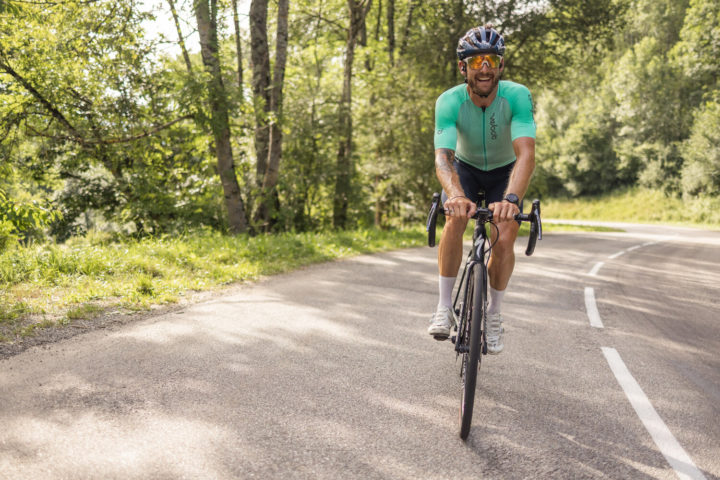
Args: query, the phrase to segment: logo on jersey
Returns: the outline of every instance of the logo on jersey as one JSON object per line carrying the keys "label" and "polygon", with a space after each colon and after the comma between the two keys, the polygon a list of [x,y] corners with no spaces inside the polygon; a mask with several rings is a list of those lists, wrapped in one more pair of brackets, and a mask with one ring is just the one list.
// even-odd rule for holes
{"label": "logo on jersey", "polygon": [[495,113],[493,113],[490,118],[490,129],[491,137],[494,141],[497,137],[497,134],[496,130],[497,126],[495,119]]}
{"label": "logo on jersey", "polygon": [[443,133],[443,129],[437,129],[436,133],[437,135],[441,135]]}

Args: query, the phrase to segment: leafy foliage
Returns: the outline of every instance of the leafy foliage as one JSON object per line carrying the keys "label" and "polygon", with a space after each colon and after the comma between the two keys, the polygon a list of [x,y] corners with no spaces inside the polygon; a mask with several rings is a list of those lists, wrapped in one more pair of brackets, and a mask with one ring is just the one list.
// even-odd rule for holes
{"label": "leafy foliage", "polygon": [[8,198],[4,191],[0,188],[0,253],[12,245],[18,240],[24,240],[39,236],[43,228],[47,226],[52,221],[59,217],[59,213],[40,206],[36,201],[29,203],[19,203]]}
{"label": "leafy foliage", "polygon": [[[543,193],[562,193],[574,195],[595,194],[634,184],[661,190],[669,195],[686,194],[716,196],[720,192],[714,179],[712,137],[714,101],[720,91],[717,75],[718,32],[720,28],[720,10],[715,2],[696,1],[686,2],[635,0],[627,3],[620,33],[590,68],[571,76],[557,88],[545,89],[539,103],[540,130],[551,137],[551,142],[539,145],[539,152],[552,158],[549,165],[542,159],[539,168]],[[577,89],[581,115],[573,108],[566,108],[572,102],[565,94],[574,85],[582,85],[585,89]],[[587,65],[586,50],[576,48],[573,65]],[[602,98],[594,107],[587,102],[592,96]],[[580,169],[579,165],[595,165],[589,169]],[[558,114],[562,120],[549,119]],[[577,139],[578,130],[585,133]]]}
{"label": "leafy foliage", "polygon": [[720,191],[720,103],[716,101],[711,101],[706,103],[697,116],[693,126],[691,135],[684,146],[686,162],[682,172],[682,191],[686,196],[713,195]]}
{"label": "leafy foliage", "polygon": [[[433,104],[439,93],[461,82],[454,53],[458,36],[472,26],[490,21],[507,37],[506,78],[529,85],[537,102],[537,168],[530,194],[583,196],[638,185],[659,189],[668,195],[718,196],[718,129],[720,6],[711,0],[550,0],[543,2],[452,0],[374,2],[361,28],[356,47],[352,84],[352,163],[347,225],[394,226],[423,217],[429,193],[437,188],[432,159]],[[228,230],[227,206],[217,164],[212,107],[206,102],[210,78],[195,44],[187,58],[166,56],[142,25],[153,17],[138,0],[42,3],[4,1],[0,5],[0,188],[3,193],[0,234],[6,245],[50,234],[60,241],[96,230],[144,236],[202,227]],[[233,30],[219,22],[219,67],[228,109],[234,171],[249,219],[260,203],[258,163],[253,126],[257,117],[281,125],[283,137],[279,177],[273,196],[273,231],[315,231],[331,226],[338,153],[346,122],[337,106],[343,101],[343,70],[349,15],[344,0],[301,0],[290,5],[288,55],[282,116],[275,117],[251,101],[251,74],[240,81],[234,66],[254,67],[238,53]],[[272,51],[277,27],[277,4],[269,2],[268,39]],[[180,3],[180,13],[195,25],[191,2]],[[219,19],[231,16],[231,3],[219,2]],[[250,52],[248,30],[241,34],[242,51]]]}

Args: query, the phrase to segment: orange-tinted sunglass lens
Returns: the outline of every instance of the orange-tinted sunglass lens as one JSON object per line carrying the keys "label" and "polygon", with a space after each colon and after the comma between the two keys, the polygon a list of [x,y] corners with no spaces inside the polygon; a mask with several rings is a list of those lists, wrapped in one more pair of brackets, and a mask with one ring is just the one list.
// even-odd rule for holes
{"label": "orange-tinted sunglass lens", "polygon": [[479,55],[468,58],[466,60],[468,66],[473,69],[479,69],[482,67],[483,63],[487,62],[490,68],[499,68],[501,61],[501,56],[494,54],[488,54],[486,55]]}

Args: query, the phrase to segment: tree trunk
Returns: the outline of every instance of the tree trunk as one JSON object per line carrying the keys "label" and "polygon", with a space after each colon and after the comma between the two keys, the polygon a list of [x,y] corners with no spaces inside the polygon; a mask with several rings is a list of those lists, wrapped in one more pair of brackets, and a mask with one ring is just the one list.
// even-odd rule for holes
{"label": "tree trunk", "polygon": [[228,211],[229,228],[232,233],[246,232],[247,224],[243,202],[236,176],[233,155],[230,140],[230,129],[227,94],[222,80],[218,47],[217,16],[217,0],[196,0],[194,5],[200,38],[201,52],[204,66],[210,77],[207,85],[208,91],[208,99],[211,112],[211,125],[214,138],[218,169],[224,193],[225,204]]}
{"label": "tree trunk", "polygon": [[174,0],[168,0],[168,2],[174,22],[178,36],[178,43],[180,47],[182,52],[183,58],[185,62],[187,70],[190,74],[192,71],[192,66],[188,52],[186,47],[179,20]]}
{"label": "tree trunk", "polygon": [[232,0],[234,33],[236,46],[237,68],[237,78],[240,102],[242,102],[244,97],[243,90],[243,77],[242,54],[241,38],[240,35],[239,18],[237,0]]}
{"label": "tree trunk", "polygon": [[351,103],[352,97],[352,72],[355,46],[359,35],[363,28],[366,16],[373,0],[348,0],[348,7],[350,18],[347,34],[346,49],[344,63],[344,76],[342,98],[339,106],[340,136],[336,166],[336,181],[333,205],[333,224],[335,228],[345,228],[347,224],[347,213],[351,188],[351,178],[354,171],[354,166],[352,160],[352,135],[353,131]]}
{"label": "tree trunk", "polygon": [[388,34],[388,49],[390,65],[394,66],[395,37],[394,26],[395,0],[388,0],[387,14]]}
{"label": "tree trunk", "polygon": [[411,28],[412,24],[412,17],[414,9],[415,9],[417,0],[410,0],[408,12],[403,32],[403,35],[400,47],[400,55],[403,56],[406,52]]}
{"label": "tree trunk", "polygon": [[375,41],[379,41],[380,37],[381,24],[382,20],[382,0],[378,0],[378,14],[375,29],[375,36],[374,34]]}
{"label": "tree trunk", "polygon": [[268,4],[267,0],[251,0],[250,10],[251,58],[253,72],[252,79],[253,99],[255,114],[255,145],[257,161],[256,168],[256,184],[261,189],[267,167],[267,162],[269,146],[268,112],[270,108],[270,94],[269,90],[270,78],[270,67],[267,34],[267,14]]}
{"label": "tree trunk", "polygon": [[278,15],[276,39],[276,50],[272,81],[270,108],[272,119],[270,126],[269,147],[267,167],[263,180],[261,202],[259,210],[260,218],[267,228],[272,226],[274,213],[279,206],[279,202],[276,188],[279,176],[279,168],[282,151],[282,119],[283,91],[288,42],[288,20],[289,0],[278,0]]}

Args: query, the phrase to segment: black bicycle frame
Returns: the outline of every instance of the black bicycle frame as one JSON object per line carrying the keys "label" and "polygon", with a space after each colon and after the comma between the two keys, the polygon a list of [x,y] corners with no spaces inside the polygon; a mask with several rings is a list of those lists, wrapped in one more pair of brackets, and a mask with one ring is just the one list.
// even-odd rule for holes
{"label": "black bicycle frame", "polygon": [[[470,307],[464,303],[462,304],[463,311],[458,311],[457,307],[460,294],[466,290],[467,285],[465,284],[473,273],[475,268],[480,268],[484,286],[487,286],[487,270],[486,257],[489,253],[488,245],[490,240],[487,234],[486,226],[489,222],[491,217],[491,212],[483,208],[478,210],[472,241],[473,245],[469,252],[465,267],[462,274],[460,283],[453,304],[453,309],[460,320],[460,324],[458,327],[458,334],[464,332],[464,322],[470,317],[465,314],[465,309]],[[467,346],[456,338],[453,338],[455,349],[458,354],[467,353]],[[485,345],[485,333],[483,330],[483,345]],[[486,354],[486,348],[483,346],[482,354]],[[484,299],[487,299],[487,292],[485,292]]]}

